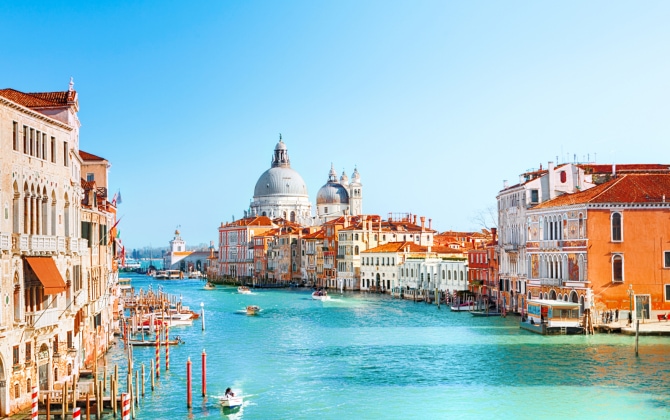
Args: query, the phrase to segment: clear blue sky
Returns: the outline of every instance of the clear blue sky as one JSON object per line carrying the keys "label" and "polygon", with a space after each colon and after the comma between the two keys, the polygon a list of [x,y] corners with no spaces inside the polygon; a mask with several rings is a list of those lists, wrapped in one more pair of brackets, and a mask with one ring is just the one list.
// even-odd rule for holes
{"label": "clear blue sky", "polygon": [[432,218],[435,230],[474,230],[482,227],[473,217],[493,205],[505,179],[516,184],[519,173],[550,161],[595,160],[599,163],[670,163],[670,2],[664,1],[346,1],[163,1],[73,1],[3,2],[0,6],[2,29],[0,87],[28,92],[66,90],[71,76],[79,93],[82,149],[110,160],[110,192],[121,190],[123,201],[119,208],[121,235],[126,248],[167,245],[178,225],[188,246],[216,240],[219,223],[242,217],[250,202],[258,176],[269,167],[273,148],[282,132],[293,166],[306,181],[313,207],[318,189],[326,182],[331,161],[339,174],[358,168],[364,187],[363,212],[386,215],[390,212],[410,212]]}

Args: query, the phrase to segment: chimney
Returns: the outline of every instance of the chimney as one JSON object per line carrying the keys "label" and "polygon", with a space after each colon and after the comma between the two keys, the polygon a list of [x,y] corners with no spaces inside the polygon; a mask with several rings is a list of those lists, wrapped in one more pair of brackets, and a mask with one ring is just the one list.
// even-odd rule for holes
{"label": "chimney", "polygon": [[421,231],[424,232],[425,230],[425,216],[421,216],[420,218],[421,222]]}
{"label": "chimney", "polygon": [[416,225],[417,221],[417,217],[415,214],[413,217],[413,224]]}
{"label": "chimney", "polygon": [[616,165],[614,162],[612,165],[612,177],[615,178],[616,178]]}
{"label": "chimney", "polygon": [[492,240],[495,244],[496,240],[497,233],[497,229],[496,227],[492,227],[491,230],[492,238]]}
{"label": "chimney", "polygon": [[547,175],[549,195],[549,199],[551,199],[555,198],[554,185],[554,162],[550,161],[548,163],[548,171]]}
{"label": "chimney", "polygon": [[429,224],[428,229],[431,230],[432,230],[432,218],[429,218]]}

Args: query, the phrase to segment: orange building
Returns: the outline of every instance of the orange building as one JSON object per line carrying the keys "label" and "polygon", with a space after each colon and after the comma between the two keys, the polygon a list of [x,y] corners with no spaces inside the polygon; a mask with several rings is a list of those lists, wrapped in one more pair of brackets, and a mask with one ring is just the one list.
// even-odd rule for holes
{"label": "orange building", "polygon": [[562,195],[555,199],[541,204],[528,211],[528,240],[527,244],[529,283],[527,298],[556,299],[581,303],[581,310],[592,308],[599,312],[619,309],[620,317],[625,317],[631,309],[633,319],[656,319],[656,315],[670,311],[670,200],[670,174],[649,173],[620,175],[583,192]]}

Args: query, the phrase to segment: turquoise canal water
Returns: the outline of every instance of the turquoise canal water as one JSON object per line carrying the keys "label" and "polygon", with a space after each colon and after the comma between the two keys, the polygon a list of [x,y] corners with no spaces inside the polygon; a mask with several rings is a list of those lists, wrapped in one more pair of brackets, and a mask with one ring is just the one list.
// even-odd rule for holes
{"label": "turquoise canal water", "polygon": [[[559,418],[657,419],[670,417],[670,337],[640,337],[639,356],[635,357],[633,336],[601,334],[593,336],[540,336],[519,329],[517,317],[479,318],[430,305],[375,295],[334,293],[331,302],[314,301],[307,290],[260,290],[250,295],[238,295],[235,288],[217,286],[217,290],[205,291],[201,280],[158,281],[138,275],[130,276],[135,289],[161,286],[165,292],[182,297],[182,303],[198,311],[204,302],[205,331],[199,319],[190,327],[171,327],[170,336],[179,335],[186,343],[170,349],[170,371],[165,371],[164,351],[161,355],[161,377],[152,393],[147,372],[146,395],[135,414],[138,419],[344,419],[412,418],[433,419],[460,418],[532,419]],[[227,386],[246,396],[243,407],[235,411],[223,411],[216,396],[223,395]],[[148,372],[156,351],[150,347],[134,348],[136,370],[143,362]],[[186,409],[186,359],[191,358],[193,377],[193,408]],[[201,396],[201,352],[207,353],[207,398]],[[126,367],[121,343],[108,354],[108,363]],[[241,312],[250,303],[263,308],[259,316],[247,316]]]}

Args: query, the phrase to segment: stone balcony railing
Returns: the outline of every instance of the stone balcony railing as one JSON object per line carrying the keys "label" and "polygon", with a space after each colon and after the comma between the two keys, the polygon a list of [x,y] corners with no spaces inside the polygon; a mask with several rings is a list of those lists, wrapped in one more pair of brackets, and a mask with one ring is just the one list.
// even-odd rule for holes
{"label": "stone balcony railing", "polygon": [[9,251],[11,250],[12,242],[10,234],[0,234],[0,251]]}
{"label": "stone balcony railing", "polygon": [[36,329],[57,325],[59,321],[59,315],[62,311],[55,309],[48,309],[46,310],[31,312],[26,313],[26,321],[29,327]]}

